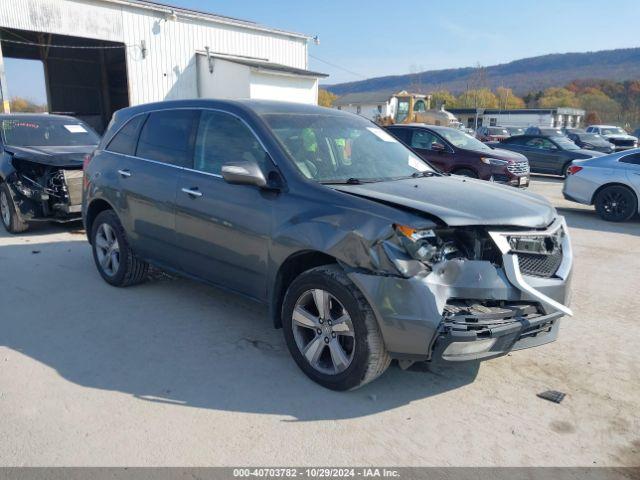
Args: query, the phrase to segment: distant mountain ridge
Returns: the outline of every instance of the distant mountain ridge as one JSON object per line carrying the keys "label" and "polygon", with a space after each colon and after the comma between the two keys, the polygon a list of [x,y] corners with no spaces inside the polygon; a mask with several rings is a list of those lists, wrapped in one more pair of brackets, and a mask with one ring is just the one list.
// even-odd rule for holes
{"label": "distant mountain ridge", "polygon": [[[554,86],[562,86],[574,80],[587,79],[596,79],[622,81],[640,78],[640,47],[592,52],[553,54],[527,58],[482,68],[482,77],[481,86],[493,89],[500,86],[512,88],[516,94],[522,95],[534,90],[539,90]],[[378,77],[359,81],[322,86],[336,95],[369,92],[396,92],[408,89],[426,92],[443,89],[457,94],[463,92],[467,87],[474,88],[478,83],[478,69],[471,67],[426,71],[421,73]]]}

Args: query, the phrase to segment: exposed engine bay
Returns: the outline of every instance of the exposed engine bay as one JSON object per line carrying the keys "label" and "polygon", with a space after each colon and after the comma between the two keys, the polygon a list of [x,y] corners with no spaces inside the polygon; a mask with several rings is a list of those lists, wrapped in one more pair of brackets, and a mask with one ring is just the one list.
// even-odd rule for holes
{"label": "exposed engine bay", "polygon": [[44,219],[58,221],[66,221],[78,219],[81,211],[83,173],[80,167],[60,167],[37,163],[15,158],[11,161],[16,171],[8,180],[9,184],[17,194],[15,198],[16,205],[24,217],[29,220]]}

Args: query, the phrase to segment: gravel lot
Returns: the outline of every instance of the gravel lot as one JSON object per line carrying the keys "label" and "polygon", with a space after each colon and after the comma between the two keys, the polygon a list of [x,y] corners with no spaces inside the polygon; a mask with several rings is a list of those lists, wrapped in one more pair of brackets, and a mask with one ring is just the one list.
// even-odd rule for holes
{"label": "gravel lot", "polygon": [[[550,198],[569,221],[576,255],[573,288],[574,317],[563,321],[558,342],[475,365],[444,369],[403,371],[394,364],[380,380],[350,394],[330,392],[308,381],[290,358],[280,332],[272,329],[262,306],[187,280],[164,277],[134,288],[116,289],[101,281],[92,262],[89,246],[79,226],[41,226],[22,236],[0,235],[0,466],[287,465],[475,465],[640,466],[640,322],[640,219],[623,225],[604,223],[590,209],[562,200],[560,180],[537,176],[531,189]],[[535,397],[548,388],[568,393],[559,405]]]}

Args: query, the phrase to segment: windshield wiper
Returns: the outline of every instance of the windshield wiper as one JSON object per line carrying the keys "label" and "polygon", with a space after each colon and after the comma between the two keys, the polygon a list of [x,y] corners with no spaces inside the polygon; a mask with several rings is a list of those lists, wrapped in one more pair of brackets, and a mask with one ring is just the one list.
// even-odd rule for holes
{"label": "windshield wiper", "polygon": [[381,179],[363,179],[352,177],[345,180],[332,180],[322,181],[318,183],[325,184],[339,184],[356,185],[360,185],[366,183],[372,183],[381,181]]}

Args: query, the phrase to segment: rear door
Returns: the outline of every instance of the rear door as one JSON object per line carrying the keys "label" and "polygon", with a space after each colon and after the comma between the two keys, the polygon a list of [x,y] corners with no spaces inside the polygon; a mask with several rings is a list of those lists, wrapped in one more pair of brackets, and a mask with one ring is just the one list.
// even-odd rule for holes
{"label": "rear door", "polygon": [[221,166],[229,162],[251,160],[261,165],[265,174],[270,168],[270,158],[253,132],[237,116],[221,111],[203,110],[197,132],[192,166],[181,171],[177,191],[176,236],[181,248],[180,263],[185,272],[252,297],[263,300],[266,295],[267,258],[273,209],[280,194],[247,185],[231,185],[221,177]]}
{"label": "rear door", "polygon": [[152,112],[147,117],[141,131],[137,145],[135,156],[126,159],[118,168],[118,174],[120,178],[122,199],[125,206],[122,212],[132,247],[144,258],[150,259],[176,269],[175,204],[177,183],[182,167],[188,163],[192,155],[198,111],[177,109]]}
{"label": "rear door", "polygon": [[640,153],[636,153],[634,154],[626,155],[619,160],[619,164],[625,168],[627,178],[629,182],[635,190],[636,196],[640,197]]}
{"label": "rear door", "polygon": [[529,160],[531,171],[546,173],[553,173],[555,170],[555,164],[559,155],[558,149],[548,138],[540,136],[538,137],[531,138],[524,143],[524,148],[521,153],[525,154]]}

